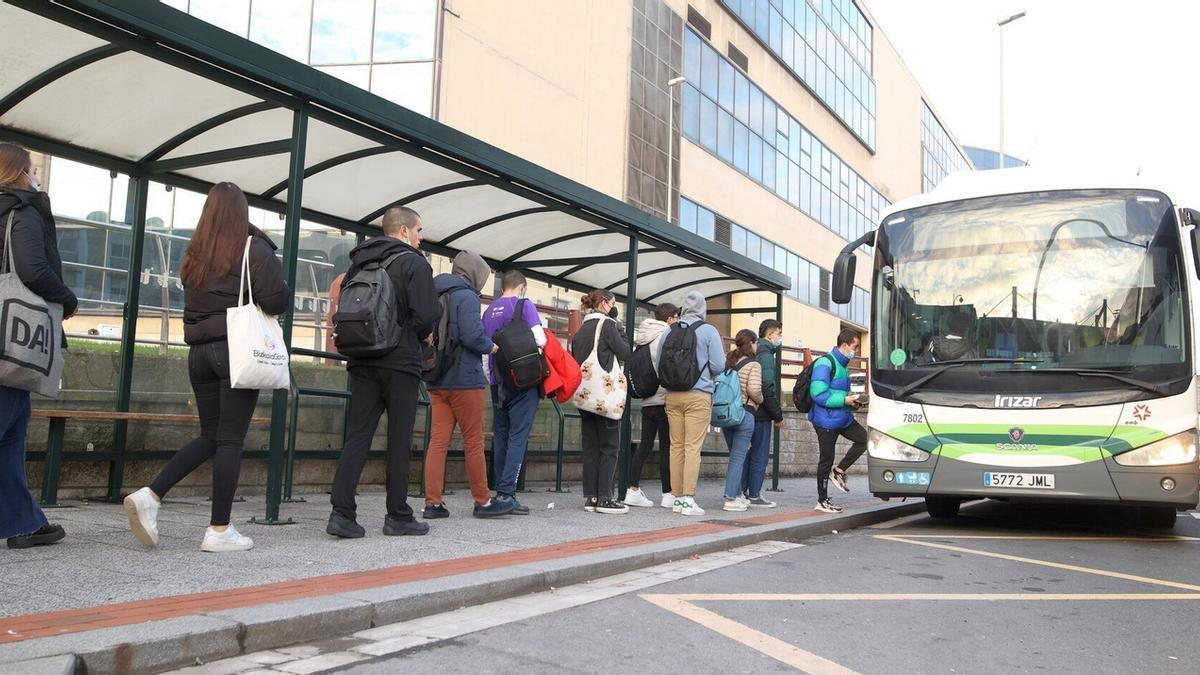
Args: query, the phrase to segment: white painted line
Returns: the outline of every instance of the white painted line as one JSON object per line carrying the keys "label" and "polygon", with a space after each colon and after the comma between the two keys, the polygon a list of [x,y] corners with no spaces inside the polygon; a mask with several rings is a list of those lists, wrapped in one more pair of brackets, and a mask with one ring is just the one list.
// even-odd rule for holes
{"label": "white painted line", "polygon": [[924,513],[917,513],[868,526],[872,529],[888,529],[920,520],[924,520],[930,517]]}

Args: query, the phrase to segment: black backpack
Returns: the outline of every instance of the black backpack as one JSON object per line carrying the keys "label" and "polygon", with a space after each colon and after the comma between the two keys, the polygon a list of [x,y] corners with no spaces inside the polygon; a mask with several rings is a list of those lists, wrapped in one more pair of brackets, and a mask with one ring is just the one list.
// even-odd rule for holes
{"label": "black backpack", "polygon": [[[812,408],[814,403],[811,394],[810,386],[811,384],[812,372],[817,362],[824,356],[813,361],[810,365],[804,368],[798,376],[792,392],[793,402],[798,411],[802,413],[808,413]],[[835,366],[831,361],[831,369]]]}
{"label": "black backpack", "polygon": [[443,377],[457,361],[462,349],[458,334],[461,330],[455,321],[455,330],[451,331],[449,318],[450,308],[449,302],[455,291],[471,290],[463,287],[458,287],[439,293],[438,299],[441,309],[441,318],[435,325],[432,333],[433,345],[422,344],[423,361],[422,368],[422,379],[428,383],[434,383]]}
{"label": "black backpack", "polygon": [[673,324],[664,339],[659,365],[658,374],[660,385],[670,391],[684,392],[692,390],[700,378],[701,372],[697,357],[697,340],[696,333],[699,327],[706,324],[700,320],[689,326],[680,322]]}
{"label": "black backpack", "polygon": [[338,352],[344,356],[362,358],[372,358],[385,355],[399,346],[401,335],[398,304],[396,290],[387,269],[397,257],[411,252],[404,250],[388,257],[382,261],[372,261],[361,266],[345,279],[342,285],[338,308],[333,317],[333,341]]}
{"label": "black backpack", "polygon": [[645,399],[654,396],[660,388],[660,381],[653,362],[653,355],[651,350],[653,342],[636,347],[627,366],[627,379],[631,395],[638,399]]}
{"label": "black backpack", "polygon": [[523,298],[517,302],[510,320],[493,335],[492,340],[499,349],[494,356],[495,370],[498,378],[512,390],[524,390],[539,386],[549,374],[549,369],[544,357],[537,345],[530,326],[522,319],[524,304],[527,300]]}

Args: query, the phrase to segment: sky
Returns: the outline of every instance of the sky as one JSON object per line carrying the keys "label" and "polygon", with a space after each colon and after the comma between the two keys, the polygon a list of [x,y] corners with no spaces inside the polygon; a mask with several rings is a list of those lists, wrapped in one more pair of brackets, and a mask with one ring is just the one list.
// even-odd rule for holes
{"label": "sky", "polygon": [[926,93],[937,115],[961,144],[996,149],[998,145],[999,19],[1025,10],[1027,15],[1005,27],[1005,152],[1046,168],[1104,170],[1141,175],[1163,181],[1181,205],[1200,208],[1200,15],[1200,3],[1189,0],[1141,0],[1135,3],[1103,0],[861,0],[877,26],[893,44]]}

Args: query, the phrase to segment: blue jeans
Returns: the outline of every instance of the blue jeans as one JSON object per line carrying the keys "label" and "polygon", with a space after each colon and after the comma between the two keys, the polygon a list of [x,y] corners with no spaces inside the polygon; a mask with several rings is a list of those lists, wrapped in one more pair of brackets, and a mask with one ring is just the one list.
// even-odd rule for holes
{"label": "blue jeans", "polygon": [[536,387],[516,392],[510,391],[501,385],[491,387],[493,411],[493,458],[496,492],[500,495],[513,496],[516,492],[516,485],[526,454],[529,437],[540,400],[540,390]]}
{"label": "blue jeans", "polygon": [[771,448],[773,421],[769,419],[761,419],[756,422],[750,446],[748,460],[748,467],[742,482],[742,492],[752,499],[760,497]]}
{"label": "blue jeans", "polygon": [[30,392],[0,385],[0,539],[34,533],[47,523],[47,519],[29,491],[25,463],[27,431],[31,414],[31,397]]}
{"label": "blue jeans", "polygon": [[747,411],[741,424],[735,427],[727,427],[722,430],[729,448],[730,454],[724,495],[726,499],[735,499],[739,494],[747,468],[747,459],[750,446],[755,427],[755,420],[753,414]]}

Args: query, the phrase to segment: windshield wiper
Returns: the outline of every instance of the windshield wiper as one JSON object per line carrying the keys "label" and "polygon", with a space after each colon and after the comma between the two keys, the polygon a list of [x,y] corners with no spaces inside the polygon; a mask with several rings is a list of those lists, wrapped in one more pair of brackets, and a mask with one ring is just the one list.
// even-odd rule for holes
{"label": "windshield wiper", "polygon": [[898,399],[919,388],[948,370],[969,364],[1032,362],[1009,358],[968,358],[966,359],[957,359],[937,362],[938,368],[903,387],[895,393],[895,397]]}
{"label": "windshield wiper", "polygon": [[[1073,374],[1083,377],[1102,377],[1118,381],[1161,396],[1169,394],[1169,387],[1165,384],[1159,384],[1131,377],[1107,370],[1062,368],[1054,367],[1025,370],[1015,369],[996,372]],[[1167,384],[1172,384],[1179,380],[1172,380]]]}

